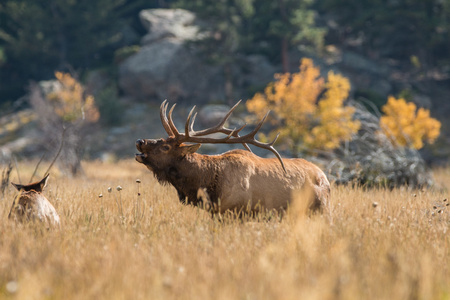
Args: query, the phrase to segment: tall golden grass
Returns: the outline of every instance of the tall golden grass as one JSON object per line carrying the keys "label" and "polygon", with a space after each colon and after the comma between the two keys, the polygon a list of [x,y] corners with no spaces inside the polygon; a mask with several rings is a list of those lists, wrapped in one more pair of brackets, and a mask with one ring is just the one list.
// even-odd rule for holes
{"label": "tall golden grass", "polygon": [[[19,225],[9,221],[7,217],[15,192],[11,186],[0,203],[0,299],[450,299],[450,212],[442,200],[447,197],[450,180],[450,169],[435,170],[436,180],[441,189],[413,190],[402,188],[393,190],[379,189],[366,190],[356,187],[333,186],[330,208],[320,215],[305,216],[298,204],[281,220],[267,217],[263,221],[226,219],[219,221],[200,209],[179,204],[174,188],[159,185],[149,171],[133,161],[124,161],[114,164],[105,164],[98,162],[84,163],[85,176],[71,179],[55,174],[51,175],[45,194],[61,216],[62,229],[49,231],[36,224]],[[31,165],[20,165],[23,182],[32,174]]]}

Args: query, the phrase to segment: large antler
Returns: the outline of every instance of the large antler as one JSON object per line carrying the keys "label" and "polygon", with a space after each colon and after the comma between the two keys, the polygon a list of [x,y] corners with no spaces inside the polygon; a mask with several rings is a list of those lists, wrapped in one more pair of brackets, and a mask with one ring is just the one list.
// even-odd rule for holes
{"label": "large antler", "polygon": [[[191,110],[185,124],[185,133],[180,133],[177,129],[172,118],[172,114],[176,104],[172,105],[167,118],[167,111],[168,103],[166,99],[161,105],[160,111],[160,115],[163,126],[170,137],[174,138],[180,143],[185,142],[219,144],[243,144],[245,148],[251,152],[251,150],[247,144],[250,144],[264,149],[271,150],[279,160],[285,172],[286,172],[285,166],[280,155],[273,146],[279,135],[279,133],[271,143],[265,143],[258,141],[255,137],[257,133],[262,126],[270,111],[268,112],[251,132],[243,136],[239,136],[239,132],[246,127],[246,124],[237,129],[231,129],[224,127],[226,122],[232,113],[241,101],[234,105],[224,117],[216,126],[199,131],[193,130],[193,126],[197,114],[192,115],[195,109],[195,105]],[[226,137],[218,138],[204,137],[207,135],[213,134],[214,133],[223,133],[227,135]]]}
{"label": "large antler", "polygon": [[170,138],[171,137],[175,137],[174,133],[171,128],[168,122],[167,116],[167,112],[166,114],[168,104],[167,100],[164,100],[161,105],[160,108],[160,118],[163,126]]}

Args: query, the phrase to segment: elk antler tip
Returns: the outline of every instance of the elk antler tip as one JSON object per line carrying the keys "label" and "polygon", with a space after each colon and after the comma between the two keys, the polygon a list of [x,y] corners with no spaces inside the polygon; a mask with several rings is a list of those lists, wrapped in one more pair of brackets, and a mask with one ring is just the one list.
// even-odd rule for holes
{"label": "elk antler tip", "polygon": [[[168,119],[168,126],[174,137],[176,137],[180,135],[175,125],[174,124],[172,116],[174,108],[175,108],[176,104],[177,103],[173,104],[169,112]],[[167,106],[166,107],[167,109]]]}
{"label": "elk antler tip", "polygon": [[188,117],[185,124],[185,136],[188,137],[190,136],[190,132],[189,131],[192,115],[196,107],[195,104],[189,113]]}
{"label": "elk antler tip", "polygon": [[196,119],[197,113],[197,111],[192,118],[190,129],[193,133],[194,131],[194,124]]}
{"label": "elk antler tip", "polygon": [[272,146],[274,145],[280,135],[280,133],[279,131],[274,139],[269,145]]}

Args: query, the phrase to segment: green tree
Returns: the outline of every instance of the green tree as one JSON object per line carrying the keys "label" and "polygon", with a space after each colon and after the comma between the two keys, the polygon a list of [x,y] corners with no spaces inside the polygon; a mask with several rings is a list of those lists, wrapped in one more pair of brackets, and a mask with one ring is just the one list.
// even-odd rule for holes
{"label": "green tree", "polygon": [[235,101],[233,93],[233,86],[232,65],[236,64],[239,57],[238,55],[242,50],[244,44],[249,42],[251,36],[245,34],[248,23],[254,14],[253,0],[197,0],[193,1],[187,0],[180,0],[176,2],[175,6],[195,12],[201,19],[206,21],[202,29],[206,36],[196,44],[200,47],[203,55],[212,63],[222,66],[225,79],[225,98],[230,102]]}
{"label": "green tree", "polygon": [[310,9],[315,0],[279,0],[275,1],[233,0],[198,0],[194,1],[184,0],[178,0],[175,5],[195,12],[202,19],[207,21],[203,31],[207,33],[207,37],[198,43],[204,47],[204,52],[211,61],[223,66],[226,80],[226,96],[228,100],[234,101],[232,90],[233,83],[231,68],[233,64],[238,65],[239,53],[261,53],[267,55],[270,59],[277,60],[281,59],[283,70],[287,73],[289,66],[288,53],[291,47],[300,43],[311,45],[315,50],[322,46],[325,30],[315,26],[314,11]]}
{"label": "green tree", "polygon": [[365,1],[351,0],[319,0],[318,6],[322,13],[332,12],[341,28],[345,28],[340,36],[344,38],[349,38],[359,41],[362,48],[373,55],[409,60],[413,55],[423,64],[434,64],[443,59],[448,59],[448,54],[450,50],[450,0],[402,0],[398,1],[380,0]]}
{"label": "green tree", "polygon": [[114,51],[117,47],[121,47],[121,30],[126,22],[130,22],[132,14],[137,19],[137,11],[145,6],[149,7],[157,1],[131,0],[100,0],[96,1],[84,0],[51,0],[45,1],[23,0],[5,0],[0,3],[0,54],[0,83],[0,102],[6,98],[11,100],[23,95],[29,80],[39,80],[51,78],[55,70],[84,70],[111,63]]}
{"label": "green tree", "polygon": [[290,47],[300,44],[308,45],[315,50],[320,49],[323,45],[324,37],[326,30],[315,25],[315,13],[311,8],[316,0],[278,0],[276,1],[259,1],[255,8],[255,18],[252,22],[252,30],[255,42],[254,45],[265,48],[265,52],[273,58],[278,57],[282,63],[283,72],[289,72],[289,59],[288,54]]}

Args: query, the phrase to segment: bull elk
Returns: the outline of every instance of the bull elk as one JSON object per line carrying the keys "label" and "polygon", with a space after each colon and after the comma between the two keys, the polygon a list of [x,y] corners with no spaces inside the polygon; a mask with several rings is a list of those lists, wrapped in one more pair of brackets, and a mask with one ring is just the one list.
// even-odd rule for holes
{"label": "bull elk", "polygon": [[[307,189],[311,196],[304,200],[309,202],[308,207],[313,210],[320,210],[327,201],[330,193],[330,185],[325,174],[319,167],[303,159],[282,159],[273,146],[278,136],[271,143],[264,143],[256,140],[255,136],[263,124],[269,112],[264,117],[250,133],[240,136],[239,134],[245,126],[233,130],[225,127],[225,123],[240,102],[233,106],[220,122],[216,126],[196,132],[193,127],[196,114],[192,116],[195,107],[190,111],[185,124],[185,133],[180,133],[174,124],[172,116],[175,104],[171,108],[167,116],[168,102],[164,101],[160,108],[160,116],[162,124],[169,137],[165,139],[140,139],[136,141],[136,148],[140,153],[136,154],[135,159],[146,166],[155,176],[159,182],[173,185],[178,192],[179,200],[183,203],[198,206],[208,207],[212,213],[222,213],[228,210],[235,211],[249,210],[256,211],[262,208],[269,210],[275,209],[280,211],[287,208],[291,200],[293,191]],[[195,152],[205,143],[221,144],[243,144],[247,150],[232,150],[219,155],[203,155]],[[276,158],[262,158],[252,153],[248,144],[269,150],[275,154]],[[223,133],[224,137],[217,138],[207,136],[217,133]],[[203,203],[205,197],[199,196],[206,193],[208,203]]]}
{"label": "bull elk", "polygon": [[34,221],[42,222],[49,226],[60,226],[60,218],[53,206],[42,193],[47,183],[49,177],[48,173],[41,181],[25,185],[10,183],[20,192],[15,198],[8,217],[10,219],[14,219],[19,222]]}

